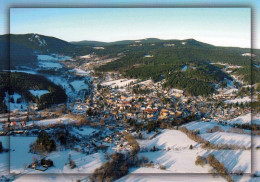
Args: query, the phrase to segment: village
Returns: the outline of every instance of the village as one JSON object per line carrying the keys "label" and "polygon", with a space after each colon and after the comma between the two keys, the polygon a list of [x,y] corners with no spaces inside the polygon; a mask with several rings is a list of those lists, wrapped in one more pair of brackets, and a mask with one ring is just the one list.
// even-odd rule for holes
{"label": "village", "polygon": [[[9,127],[9,129],[18,129],[31,127],[35,124],[28,121],[28,117],[38,117],[49,118],[56,117],[55,113],[62,109],[72,113],[85,116],[86,120],[96,123],[101,123],[103,125],[112,127],[118,125],[123,126],[123,122],[131,119],[141,123],[153,122],[159,120],[163,120],[166,124],[176,119],[185,118],[189,116],[194,116],[196,120],[208,121],[213,120],[217,122],[224,122],[245,114],[250,113],[249,96],[242,96],[239,100],[237,95],[238,89],[233,85],[225,90],[221,89],[219,94],[215,94],[211,97],[193,96],[185,95],[183,90],[175,89],[168,89],[166,90],[162,88],[163,81],[155,83],[151,80],[145,80],[131,79],[123,78],[121,74],[117,72],[112,72],[104,73],[101,77],[100,73],[95,75],[93,68],[119,58],[109,59],[103,59],[93,55],[81,56],[76,62],[75,60],[68,65],[66,61],[62,62],[70,69],[75,70],[77,74],[83,77],[90,74],[92,78],[92,85],[90,85],[91,94],[85,100],[81,100],[52,108],[53,112],[37,111],[32,107],[23,112],[15,111],[10,116],[8,121],[1,118],[2,134]],[[77,67],[79,60],[85,61],[88,58],[87,62]],[[3,114],[3,117],[8,116]],[[12,118],[12,115],[17,116]]]}
{"label": "village", "polygon": [[66,3],[60,6],[54,2],[46,2],[38,5],[22,2],[3,3],[2,10],[8,16],[3,16],[4,24],[0,40],[0,182],[44,182],[48,181],[77,182],[154,182],[160,181],[219,182],[260,182],[260,50],[254,37],[257,12],[256,3],[243,2],[240,6],[233,2],[227,7],[210,3],[210,8],[206,8],[207,3],[195,3],[193,8],[171,3],[135,2],[103,2],[84,2]]}
{"label": "village", "polygon": [[[252,131],[252,126],[249,120],[250,114],[249,96],[238,96],[240,88],[233,85],[225,89],[219,88],[217,93],[209,97],[187,95],[183,90],[173,88],[167,89],[162,88],[164,80],[155,83],[151,80],[127,79],[118,72],[95,73],[94,68],[119,58],[109,59],[92,55],[77,58],[73,61],[61,61],[71,72],[79,77],[90,77],[89,94],[83,99],[78,99],[73,102],[56,105],[44,110],[37,110],[33,104],[22,111],[15,110],[9,114],[2,114],[0,120],[1,125],[0,134],[4,137],[9,137],[15,140],[19,138],[26,143],[28,149],[32,150],[19,164],[15,164],[10,168],[14,173],[21,172],[21,168],[34,173],[38,171],[57,172],[56,166],[60,159],[55,156],[59,153],[65,160],[66,172],[70,173],[76,170],[91,173],[114,153],[127,153],[139,149],[140,154],[151,151],[169,151],[194,149],[199,151],[209,139],[195,140],[199,145],[190,140],[184,145],[174,143],[174,147],[166,142],[167,148],[160,144],[154,144],[154,140],[162,138],[163,141],[168,138],[173,141],[185,134],[181,140],[191,137],[189,132],[194,132],[203,136],[209,133],[223,133],[223,135],[236,135],[247,136]],[[32,143],[44,131],[56,141],[56,151],[49,153],[33,153]],[[224,141],[220,144],[211,143],[211,147],[215,148],[227,147],[233,149],[238,148],[246,151],[243,155],[247,156],[249,144],[231,144],[229,140]],[[91,167],[76,160],[88,160],[93,156],[98,155],[98,163]],[[20,152],[18,148],[11,143],[10,151]],[[161,170],[169,168],[159,163],[155,167]],[[256,148],[260,146],[257,136]],[[246,84],[244,89],[251,89]],[[70,154],[73,150],[77,155]],[[238,118],[242,116],[242,123]],[[238,169],[231,169],[236,173]],[[25,141],[28,136],[31,140]],[[209,127],[204,130],[204,125]],[[80,66],[77,62],[83,62]],[[258,119],[255,123],[258,127]],[[27,167],[22,167],[26,163]],[[149,143],[144,144],[145,140]]]}

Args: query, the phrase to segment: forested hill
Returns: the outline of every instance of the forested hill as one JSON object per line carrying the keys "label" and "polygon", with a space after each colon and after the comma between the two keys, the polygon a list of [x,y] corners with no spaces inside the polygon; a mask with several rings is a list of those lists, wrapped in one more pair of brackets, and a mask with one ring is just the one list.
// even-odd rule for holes
{"label": "forested hill", "polygon": [[96,51],[100,54],[115,53],[140,50],[145,49],[143,50],[148,50],[157,49],[157,48],[170,46],[174,44],[174,48],[183,48],[185,44],[186,49],[187,48],[192,48],[196,47],[205,48],[211,48],[215,50],[231,52],[240,55],[244,53],[251,53],[255,54],[258,59],[260,59],[260,49],[241,48],[237,47],[229,47],[215,46],[195,40],[196,39],[177,40],[171,39],[173,40],[166,40],[155,38],[145,38],[147,39],[130,40],[126,40],[111,42],[92,41],[84,40],[86,41],[71,42],[69,43],[76,45],[81,45],[95,47],[101,46],[105,48],[104,50],[100,50]]}
{"label": "forested hill", "polygon": [[[209,61],[226,61],[234,63],[236,59],[238,64],[247,64],[248,57],[241,56],[241,54],[251,52],[250,49],[234,48],[230,47],[218,47],[192,39],[182,40],[164,40],[155,38],[151,38],[136,40],[125,40],[107,43],[107,42],[90,41],[68,42],[54,37],[37,34],[8,34],[6,35],[0,35],[0,69],[8,69],[10,65],[11,68],[17,65],[33,64],[37,64],[36,54],[52,54],[50,53],[62,54],[74,57],[94,53],[100,56],[109,56],[113,57],[119,54],[123,54],[127,55],[132,54],[149,54],[153,51],[161,52],[162,51],[166,52],[168,51],[173,52],[178,51],[181,58],[181,54],[184,54],[188,59],[190,55],[186,56],[187,53],[191,53],[196,55],[198,59],[212,59]],[[260,56],[260,50],[252,50],[253,53],[256,54],[256,60],[259,60]],[[96,49],[96,47],[101,47],[104,49]],[[11,59],[9,62],[9,54]],[[211,53],[210,57],[207,56]]]}
{"label": "forested hill", "polygon": [[[0,113],[2,113],[6,112],[6,101],[5,103],[6,92],[8,92],[10,96],[11,94],[12,96],[15,92],[19,94],[24,98],[26,102],[32,102],[37,103],[39,109],[42,109],[50,106],[53,104],[57,104],[66,102],[67,98],[67,96],[63,88],[53,83],[44,77],[43,76],[24,73],[14,72],[0,72]],[[49,92],[39,97],[39,98],[33,95],[29,90],[48,90]]]}
{"label": "forested hill", "polygon": [[[206,51],[199,49],[195,49],[187,48],[183,49],[162,48],[155,50],[151,51],[148,56],[144,52],[130,53],[116,61],[107,64],[96,69],[98,71],[108,71],[117,70],[127,77],[132,78],[137,78],[145,80],[147,79],[151,79],[156,82],[165,79],[166,81],[163,87],[168,87],[177,88],[185,90],[187,94],[196,95],[207,95],[212,94],[215,90],[215,85],[221,83],[226,79],[233,80],[230,76],[222,71],[218,66],[211,64],[210,56],[206,56]],[[214,55],[214,58],[217,59],[218,57]],[[223,57],[220,53],[219,57]],[[243,64],[246,64],[247,59]]]}
{"label": "forested hill", "polygon": [[[7,34],[5,35],[0,35],[0,62],[1,60],[0,69],[8,69],[10,65],[12,67],[10,68],[20,65],[33,64],[37,64],[36,54],[53,54],[51,53],[59,54],[63,54],[69,56],[74,56],[88,54],[92,52],[93,48],[89,46],[80,46],[74,45],[66,41],[53,37],[36,34]],[[8,59],[10,54],[10,60]]]}
{"label": "forested hill", "polygon": [[[124,40],[112,42],[108,42],[92,41],[87,41],[89,40],[74,42],[69,42],[75,45],[79,45],[94,46],[106,46],[119,45],[123,45],[140,44],[155,43],[159,44],[168,43],[180,43],[180,40],[166,40],[155,38],[145,38],[147,39],[131,40]],[[197,41],[193,39],[187,39],[188,42],[192,43],[192,42],[198,45],[200,44],[203,45],[201,44],[207,45],[204,43],[200,43]]]}
{"label": "forested hill", "polygon": [[[130,78],[151,79],[156,82],[165,79],[164,87],[173,87],[185,90],[187,94],[196,95],[207,95],[211,94],[215,91],[216,85],[226,85],[223,83],[226,79],[233,80],[229,75],[222,71],[222,67],[218,64],[216,65],[212,63],[227,63],[230,65],[242,66],[233,71],[241,73],[240,69],[250,68],[252,62],[251,57],[247,55],[252,51],[250,49],[234,48],[218,47],[202,43],[193,39],[179,41],[177,40],[172,40],[167,42],[147,43],[140,43],[140,42],[129,45],[114,45],[105,47],[109,53],[111,49],[117,47],[117,51],[124,53],[124,56],[117,60],[96,68],[96,71],[104,72],[105,71],[119,71],[125,76]],[[250,84],[249,74],[243,72],[243,76]],[[259,60],[259,54],[255,55],[254,60]],[[255,52],[259,52],[257,49]],[[247,53],[246,56],[243,54]]]}
{"label": "forested hill", "polygon": [[[75,50],[82,47],[83,49],[83,46],[77,46],[70,43],[66,41],[59,39],[55,37],[48,36],[37,34],[7,34],[5,35],[0,35],[0,41],[2,44],[8,42],[9,40],[11,44],[22,46],[29,49],[36,51],[40,53],[53,53],[68,54],[73,55],[71,54],[76,54],[77,50],[76,52]],[[89,50],[87,51],[89,51],[93,50],[88,46],[84,46],[85,49],[89,48]]]}
{"label": "forested hill", "polygon": [[[260,50],[255,50],[232,47],[222,47],[210,45],[193,39],[181,40],[164,40],[153,38],[134,40],[124,40],[110,43],[94,41],[69,42],[53,37],[36,34],[30,34],[12,35],[4,35],[0,36],[0,69],[8,69],[11,65],[11,69],[17,66],[32,65],[37,65],[37,54],[61,54],[73,57],[81,56],[94,53],[99,56],[114,57],[121,58],[98,68],[95,71],[119,71],[128,77],[147,79],[151,78],[155,81],[166,79],[165,87],[176,87],[186,90],[191,94],[196,95],[206,95],[213,92],[216,84],[223,81],[225,78],[229,79],[229,76],[223,72],[221,68],[211,63],[227,63],[231,65],[243,66],[231,71],[235,74],[243,75],[244,81],[251,83],[251,75],[249,71],[252,62],[251,57],[247,55],[251,53],[256,54],[253,58],[254,62],[259,66],[260,54]],[[255,76],[254,82],[260,82],[260,77]],[[184,66],[188,66],[186,71],[181,71]],[[199,87],[205,91],[198,90],[198,85],[204,85]],[[259,67],[252,70],[258,72]],[[178,78],[173,81],[174,76]]]}

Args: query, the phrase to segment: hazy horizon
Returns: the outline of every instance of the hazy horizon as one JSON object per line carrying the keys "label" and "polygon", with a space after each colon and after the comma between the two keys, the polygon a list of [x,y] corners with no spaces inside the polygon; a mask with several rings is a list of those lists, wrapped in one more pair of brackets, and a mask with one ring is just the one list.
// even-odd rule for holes
{"label": "hazy horizon", "polygon": [[[137,40],[152,39],[156,39],[168,41],[169,40],[186,40],[193,39],[199,42],[201,42],[207,44],[208,44],[219,47],[232,47],[243,48],[247,49],[245,48],[251,49],[251,47],[247,47],[231,46],[219,45],[215,45],[209,42],[202,41],[198,39],[193,38],[191,37],[192,38],[178,39],[171,38],[167,39],[164,39],[156,37],[148,37],[133,39],[123,39],[112,41],[108,42],[110,41],[94,40],[84,40],[86,39],[82,40],[74,41],[69,41],[65,39],[58,37],[49,35],[45,35],[37,33],[25,33],[21,34],[12,34],[14,35],[18,35],[35,34],[45,36],[52,37],[71,43],[73,43],[87,41],[94,42],[111,43],[122,41],[132,41]],[[7,34],[0,34],[1,35],[9,35]],[[254,48],[256,49],[260,49],[260,48]]]}
{"label": "hazy horizon", "polygon": [[[152,39],[156,39],[168,41],[169,40],[177,40],[181,41],[188,40],[192,39],[197,41],[200,42],[207,44],[214,45],[212,46],[227,47],[232,47],[245,48],[249,48],[249,49],[252,47],[245,47],[231,46],[227,46],[215,45],[211,43],[205,42],[198,39],[195,39],[191,37],[192,38],[180,39],[175,39],[173,38],[165,39],[154,37],[148,37],[136,39],[124,39],[112,41],[108,42],[109,41],[89,40],[84,40],[74,41],[70,41],[57,37],[49,35],[45,35],[37,33],[26,33],[22,34],[11,34],[14,35],[22,35],[31,34],[35,34],[43,36],[53,37],[70,43],[82,42],[85,41],[94,42],[111,43],[122,41],[133,41],[137,40]],[[9,35],[7,34],[0,34],[1,35]],[[258,49],[257,47],[256,49]]]}
{"label": "hazy horizon", "polygon": [[113,42],[123,40],[135,40],[149,38],[156,38],[165,40],[174,39],[181,40],[190,39],[194,39],[199,41],[217,46],[251,48],[251,8],[105,8],[16,8],[10,8],[10,34],[24,34],[34,32],[38,34],[56,37],[69,42],[88,41]]}

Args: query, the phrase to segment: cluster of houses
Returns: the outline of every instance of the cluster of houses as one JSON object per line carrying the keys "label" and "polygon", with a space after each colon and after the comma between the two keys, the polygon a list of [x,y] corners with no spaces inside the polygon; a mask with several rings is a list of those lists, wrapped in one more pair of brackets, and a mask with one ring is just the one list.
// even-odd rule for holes
{"label": "cluster of houses", "polygon": [[[168,121],[178,118],[186,117],[192,114],[196,115],[204,121],[208,121],[212,119],[219,120],[228,120],[250,111],[250,107],[248,106],[242,108],[238,107],[228,107],[220,105],[216,105],[217,102],[223,101],[234,98],[236,96],[235,92],[227,94],[224,92],[213,96],[210,101],[206,98],[198,96],[198,97],[185,96],[183,90],[173,89],[164,90],[162,87],[163,82],[154,83],[151,81],[135,82],[125,86],[117,87],[113,87],[109,85],[102,84],[107,78],[112,79],[117,79],[119,77],[116,72],[112,72],[102,77],[94,77],[93,81],[93,85],[97,85],[93,89],[92,93],[84,102],[80,101],[73,104],[72,111],[76,114],[86,114],[87,109],[91,108],[95,114],[90,116],[86,115],[87,119],[93,122],[102,123],[103,126],[123,128],[122,121],[129,119],[133,119],[139,122],[145,123],[149,121],[163,120]],[[6,121],[1,125],[3,132],[6,128],[13,130],[18,130],[27,126],[25,120],[18,121],[14,120]],[[133,87],[138,85],[138,89],[149,90],[149,93],[143,94],[133,93]],[[100,88],[96,87],[100,84]]]}
{"label": "cluster of houses", "polygon": [[[91,98],[87,98],[85,102],[88,106],[98,113],[94,116],[91,116],[92,121],[96,121],[101,120],[110,125],[119,121],[123,121],[127,119],[134,119],[139,122],[144,122],[160,120],[167,120],[171,121],[172,119],[186,117],[192,114],[196,115],[204,121],[209,121],[210,119],[221,120],[228,120],[233,118],[231,118],[247,112],[250,108],[228,107],[216,105],[217,102],[222,100],[213,97],[211,101],[208,101],[207,98],[199,97],[186,97],[183,92],[183,91],[175,89],[165,90],[161,87],[163,83],[150,83],[142,84],[145,82],[137,82],[126,86],[118,88],[103,84],[101,88],[94,88],[93,94]],[[151,91],[147,94],[135,94],[132,89],[136,84],[140,84],[139,89],[148,89]],[[99,77],[94,79],[94,84],[98,85],[102,82]],[[230,98],[223,95],[223,99]]]}

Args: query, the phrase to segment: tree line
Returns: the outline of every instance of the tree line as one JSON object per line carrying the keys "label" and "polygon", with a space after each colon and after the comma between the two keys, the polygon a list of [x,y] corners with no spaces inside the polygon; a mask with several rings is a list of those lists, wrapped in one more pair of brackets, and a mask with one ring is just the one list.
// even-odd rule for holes
{"label": "tree line", "polygon": [[[14,93],[15,92],[19,94],[24,98],[26,102],[33,102],[38,104],[38,108],[41,109],[51,106],[53,104],[57,104],[65,102],[67,98],[67,96],[63,88],[62,87],[55,84],[48,80],[44,77],[39,75],[34,75],[25,73],[11,72],[13,73],[7,72],[0,72],[0,103],[1,103],[3,107],[0,108],[0,112],[6,112],[6,107],[4,107],[5,103],[4,102],[4,98],[7,91],[9,95],[13,95]],[[31,94],[29,90],[33,90],[47,90],[50,92],[43,95],[39,98],[38,97]]]}

